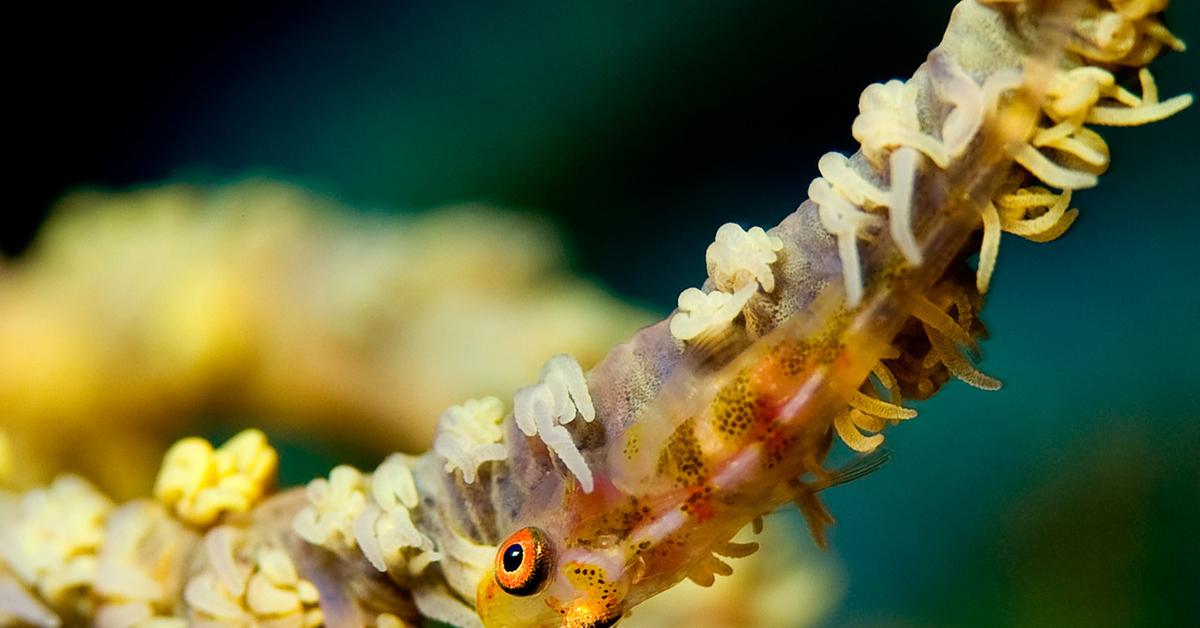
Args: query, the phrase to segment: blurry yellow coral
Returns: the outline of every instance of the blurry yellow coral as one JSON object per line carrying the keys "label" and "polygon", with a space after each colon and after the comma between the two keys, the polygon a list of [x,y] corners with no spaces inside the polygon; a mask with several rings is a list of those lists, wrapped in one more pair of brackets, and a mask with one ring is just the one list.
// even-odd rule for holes
{"label": "blurry yellow coral", "polygon": [[[23,457],[11,480],[20,487],[45,482],[63,465],[82,470],[118,496],[144,492],[159,455],[182,421],[208,411],[251,411],[262,421],[320,430],[330,416],[340,418],[341,435],[384,450],[427,448],[432,440],[435,421],[443,409],[468,397],[510,391],[529,379],[550,355],[567,350],[589,367],[611,346],[651,318],[608,297],[603,291],[564,272],[564,256],[556,234],[534,219],[474,205],[409,216],[362,215],[284,184],[255,180],[225,186],[166,185],[116,193],[80,192],[62,200],[28,255],[1,268],[0,287],[0,422]],[[83,439],[82,435],[103,421],[106,439]],[[54,423],[53,439],[41,426]],[[76,444],[87,440],[87,456]]]}
{"label": "blurry yellow coral", "polygon": [[0,486],[7,482],[12,473],[13,462],[12,455],[12,445],[9,437],[6,431],[0,428]]}
{"label": "blurry yellow coral", "polygon": [[182,439],[168,450],[154,488],[155,497],[169,507],[182,520],[196,526],[209,526],[224,512],[248,512],[273,483],[279,457],[268,443],[264,434],[255,428],[243,431],[215,450],[205,439],[194,437]]}
{"label": "blurry yellow coral", "polygon": [[159,627],[186,626],[186,622],[171,616],[175,604],[180,596],[186,567],[198,540],[198,536],[172,517],[161,504],[148,500],[137,500],[123,505],[110,515],[106,529],[106,539],[99,555],[94,592],[101,602],[96,612],[95,624],[100,628]]}
{"label": "blurry yellow coral", "polygon": [[261,543],[249,543],[241,531],[231,527],[219,527],[210,531],[204,540],[206,567],[190,578],[184,589],[183,596],[190,609],[189,625],[198,626],[276,626],[294,626],[298,628],[323,625],[323,616],[318,606],[319,594],[312,582],[301,578],[291,557],[277,546]]}
{"label": "blurry yellow coral", "polygon": [[60,475],[49,487],[29,491],[21,497],[18,504],[6,505],[0,510],[0,556],[18,579],[50,604],[61,607],[72,607],[89,602],[87,595],[72,595],[89,591],[95,581],[97,566],[96,555],[105,539],[105,522],[115,504],[78,475]]}

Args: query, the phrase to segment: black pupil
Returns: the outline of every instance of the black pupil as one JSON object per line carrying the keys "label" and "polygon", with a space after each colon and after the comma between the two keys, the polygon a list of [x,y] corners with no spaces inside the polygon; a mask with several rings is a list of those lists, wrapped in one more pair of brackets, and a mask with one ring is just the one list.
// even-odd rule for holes
{"label": "black pupil", "polygon": [[524,553],[523,547],[519,544],[512,544],[504,552],[502,563],[504,570],[508,572],[513,572],[518,570],[523,563]]}

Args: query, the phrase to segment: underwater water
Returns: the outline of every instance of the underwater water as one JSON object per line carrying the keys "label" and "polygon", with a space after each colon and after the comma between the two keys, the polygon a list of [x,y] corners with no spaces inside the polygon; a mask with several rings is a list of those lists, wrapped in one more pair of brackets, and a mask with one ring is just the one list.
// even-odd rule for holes
{"label": "underwater water", "polygon": [[[18,150],[27,157],[16,174],[19,207],[40,208],[77,185],[119,186],[170,179],[224,180],[256,173],[282,177],[362,207],[416,210],[459,201],[482,201],[541,214],[559,226],[571,245],[573,270],[597,279],[618,296],[666,313],[680,290],[704,279],[703,251],[723,221],[772,226],[803,199],[821,153],[852,148],[849,130],[860,91],[867,83],[910,74],[941,36],[950,2],[871,2],[821,4],[776,2],[577,6],[543,1],[505,9],[463,3],[409,4],[215,6],[180,34],[137,33],[114,14],[66,31],[118,43],[89,57],[49,57],[37,74],[24,70]],[[1006,236],[983,318],[990,331],[981,368],[1005,381],[1000,392],[984,393],[955,382],[920,408],[921,418],[887,432],[894,458],[881,473],[830,492],[827,502],[839,521],[831,536],[844,595],[825,622],[833,625],[1195,625],[1200,618],[1200,378],[1193,369],[1200,346],[1200,292],[1195,275],[1200,114],[1193,108],[1162,124],[1108,133],[1114,163],[1098,188],[1075,196],[1082,216],[1061,240],[1041,246]],[[1200,63],[1193,52],[1159,60],[1154,69],[1164,94],[1197,89]],[[322,474],[338,455],[306,442],[283,455],[285,478]],[[1184,41],[1200,42],[1200,7],[1182,0],[1167,15]],[[14,217],[2,235],[6,252],[21,250],[41,216],[34,209]],[[38,27],[51,30],[55,17],[43,15]],[[795,543],[812,543],[798,526]]]}

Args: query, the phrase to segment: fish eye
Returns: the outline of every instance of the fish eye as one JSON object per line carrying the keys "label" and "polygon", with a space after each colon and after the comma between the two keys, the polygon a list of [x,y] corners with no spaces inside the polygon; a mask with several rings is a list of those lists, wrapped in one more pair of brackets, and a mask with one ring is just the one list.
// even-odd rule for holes
{"label": "fish eye", "polygon": [[527,596],[538,592],[546,583],[551,572],[551,549],[544,533],[539,528],[527,527],[517,531],[501,544],[495,559],[496,582],[504,591],[517,596]]}

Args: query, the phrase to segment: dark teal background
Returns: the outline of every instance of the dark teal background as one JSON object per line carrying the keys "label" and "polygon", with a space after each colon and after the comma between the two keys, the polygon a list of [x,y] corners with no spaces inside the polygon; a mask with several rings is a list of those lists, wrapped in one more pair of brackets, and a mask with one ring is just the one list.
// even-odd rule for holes
{"label": "dark teal background", "polygon": [[[575,270],[597,278],[622,296],[668,311],[680,289],[703,281],[703,250],[722,221],[770,226],[802,200],[821,152],[854,149],[849,130],[860,91],[867,83],[910,74],[940,37],[950,2],[848,2],[470,3],[270,3],[185,5],[185,15],[125,7],[35,13],[13,20],[38,42],[8,61],[16,196],[0,242],[10,254],[22,249],[51,200],[78,184],[118,186],[174,178],[224,180],[262,173],[297,181],[365,209],[413,211],[460,200],[481,200],[542,213],[561,225],[573,246]],[[1075,196],[1082,216],[1062,240],[1040,246],[1006,236],[984,317],[992,333],[982,367],[1006,382],[1000,393],[984,393],[956,383],[920,407],[922,417],[887,433],[895,458],[884,471],[828,495],[838,522],[833,549],[846,564],[848,591],[831,625],[1200,625],[1200,375],[1200,290],[1196,273],[1200,238],[1199,113],[1194,109],[1154,127],[1107,131],[1114,163],[1098,188]],[[1200,88],[1195,52],[1162,59],[1155,69],[1164,96]],[[1200,43],[1197,2],[1180,0],[1168,17],[1183,39]],[[284,469],[293,479],[324,471],[331,459],[308,448],[305,468]]]}

